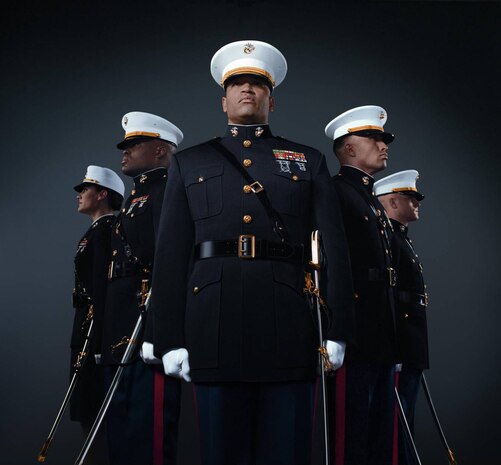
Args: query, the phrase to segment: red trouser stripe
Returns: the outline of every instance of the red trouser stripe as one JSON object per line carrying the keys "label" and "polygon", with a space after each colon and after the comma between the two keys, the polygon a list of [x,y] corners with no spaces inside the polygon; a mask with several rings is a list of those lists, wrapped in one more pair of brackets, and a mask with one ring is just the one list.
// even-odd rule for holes
{"label": "red trouser stripe", "polygon": [[321,377],[317,377],[315,384],[314,404],[313,408],[312,427],[312,438],[316,430],[315,429],[316,415],[317,409],[318,397],[319,385],[321,381]]}
{"label": "red trouser stripe", "polygon": [[[392,465],[398,465],[398,423],[399,425],[398,418],[398,404],[395,398],[394,420],[393,439],[393,446],[392,453],[393,451],[392,460]],[[395,386],[398,391],[399,383],[399,372],[395,372]]]}
{"label": "red trouser stripe", "polygon": [[345,429],[346,407],[346,368],[344,364],[341,368],[336,371],[336,386],[335,409],[335,465],[344,465],[345,455]]}
{"label": "red trouser stripe", "polygon": [[165,374],[155,371],[154,376],[154,421],[153,444],[153,465],[163,465],[163,422],[164,392]]}

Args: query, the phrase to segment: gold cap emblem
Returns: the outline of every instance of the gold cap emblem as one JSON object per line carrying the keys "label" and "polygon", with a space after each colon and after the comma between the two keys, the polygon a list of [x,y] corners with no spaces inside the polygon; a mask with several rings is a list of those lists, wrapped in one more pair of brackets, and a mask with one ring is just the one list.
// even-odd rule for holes
{"label": "gold cap emblem", "polygon": [[244,47],[244,53],[246,54],[250,54],[255,50],[255,46],[251,43],[246,43]]}

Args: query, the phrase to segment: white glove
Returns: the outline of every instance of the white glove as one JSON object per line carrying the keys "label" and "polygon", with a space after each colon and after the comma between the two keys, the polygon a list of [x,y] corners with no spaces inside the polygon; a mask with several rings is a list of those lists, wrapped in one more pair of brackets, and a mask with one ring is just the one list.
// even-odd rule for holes
{"label": "white glove", "polygon": [[101,363],[101,354],[94,354],[95,360],[96,365],[100,365]]}
{"label": "white glove", "polygon": [[144,341],[140,350],[140,355],[143,360],[146,364],[158,364],[162,363],[161,360],[154,356],[154,348],[153,344],[145,341],[145,343]]}
{"label": "white glove", "polygon": [[189,362],[189,355],[187,350],[183,348],[180,349],[172,350],[163,355],[162,360],[164,368],[165,374],[171,376],[181,378],[188,382],[191,382]]}
{"label": "white glove", "polygon": [[395,372],[401,372],[402,370],[402,365],[403,364],[399,363],[395,365]]}
{"label": "white glove", "polygon": [[327,354],[329,361],[333,367],[332,370],[334,371],[338,369],[343,365],[346,347],[346,343],[341,341],[337,341],[325,340],[324,344]]}

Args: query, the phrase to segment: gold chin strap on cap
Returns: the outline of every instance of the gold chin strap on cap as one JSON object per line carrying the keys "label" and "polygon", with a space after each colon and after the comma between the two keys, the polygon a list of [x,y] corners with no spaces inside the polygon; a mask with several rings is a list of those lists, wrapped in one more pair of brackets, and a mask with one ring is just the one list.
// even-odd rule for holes
{"label": "gold chin strap on cap", "polygon": [[99,181],[94,179],[85,177],[82,182],[89,182],[91,183],[100,184]]}
{"label": "gold chin strap on cap", "polygon": [[275,87],[275,81],[272,77],[270,73],[260,68],[252,67],[240,67],[231,70],[226,73],[222,78],[221,85],[224,85],[224,82],[229,78],[236,75],[247,74],[252,74],[265,77],[270,81],[273,87]]}
{"label": "gold chin strap on cap", "polygon": [[360,126],[346,129],[349,133],[354,132],[356,132],[366,130],[376,130],[381,132],[385,132],[384,131],[383,127],[372,125],[363,125],[365,126]]}
{"label": "gold chin strap on cap", "polygon": [[151,137],[155,138],[159,138],[160,137],[160,133],[156,133],[143,131],[134,131],[125,134],[125,138],[126,140],[132,137],[143,136]]}

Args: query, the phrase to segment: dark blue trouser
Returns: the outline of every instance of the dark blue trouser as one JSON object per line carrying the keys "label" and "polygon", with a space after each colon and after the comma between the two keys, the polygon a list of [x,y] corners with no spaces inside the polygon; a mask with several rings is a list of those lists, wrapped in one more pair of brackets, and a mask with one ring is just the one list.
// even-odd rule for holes
{"label": "dark blue trouser", "polygon": [[311,461],[311,448],[314,393],[315,382],[287,382],[283,383],[251,383],[195,384],[201,447],[201,457],[203,465],[308,465]]}
{"label": "dark blue trouser", "polygon": [[[178,423],[181,395],[181,389],[180,380],[163,375],[162,365],[147,365],[141,359],[125,368],[122,379],[113,398],[106,417],[106,424],[111,465],[172,465],[176,464]],[[155,417],[155,371],[158,377],[163,378],[163,415],[159,415],[158,408],[160,404],[157,397],[157,410]],[[116,370],[116,367],[105,367],[105,387],[107,391]],[[154,445],[161,444],[163,439],[163,450],[154,452]],[[157,396],[159,383],[157,378]],[[163,433],[160,429],[163,422]]]}
{"label": "dark blue trouser", "polygon": [[395,383],[394,379],[395,373],[393,364],[349,362],[345,365],[346,375],[346,389],[344,407],[345,420],[344,424],[344,455],[335,449],[336,439],[335,435],[343,434],[333,427],[335,415],[340,413],[335,411],[335,377],[329,378],[328,382],[330,427],[330,448],[331,464],[337,463],[335,457],[344,456],[344,465],[392,465],[392,453],[395,397],[394,390]]}
{"label": "dark blue trouser", "polygon": [[[415,410],[420,383],[422,370],[407,367],[404,363],[402,370],[399,375],[399,387],[398,389],[404,412],[412,434],[414,435],[414,426]],[[410,444],[406,437],[405,431],[399,425],[398,442],[399,456],[398,465],[412,465],[416,464],[416,460]]]}

